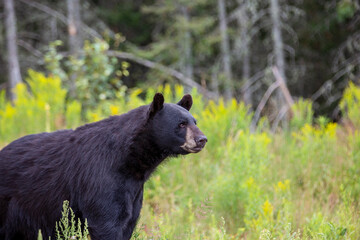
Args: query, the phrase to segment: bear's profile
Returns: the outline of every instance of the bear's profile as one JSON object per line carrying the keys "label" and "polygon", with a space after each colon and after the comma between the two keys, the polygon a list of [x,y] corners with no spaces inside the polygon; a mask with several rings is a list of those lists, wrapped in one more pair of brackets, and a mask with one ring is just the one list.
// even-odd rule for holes
{"label": "bear's profile", "polygon": [[130,239],[138,218],[142,205],[144,183],[159,164],[167,157],[198,152],[204,147],[207,140],[205,136],[196,125],[196,121],[189,111],[192,105],[192,95],[186,95],[176,104],[164,104],[163,94],[157,93],[151,104],[139,107],[125,114],[82,126],[74,130],[63,130],[50,133],[44,133],[25,136],[11,143],[0,151],[0,240],[24,239],[35,240],[40,228],[44,236],[54,236],[54,223],[60,219],[62,204],[64,200],[68,200],[77,217],[82,220],[87,219],[92,240],[117,240]]}

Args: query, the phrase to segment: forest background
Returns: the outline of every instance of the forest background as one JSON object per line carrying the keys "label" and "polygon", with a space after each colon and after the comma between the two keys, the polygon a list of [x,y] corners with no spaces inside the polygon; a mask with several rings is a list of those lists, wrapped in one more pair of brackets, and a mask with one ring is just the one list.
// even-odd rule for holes
{"label": "forest background", "polygon": [[[326,115],[334,119],[339,119],[338,103],[349,80],[359,83],[359,63],[360,59],[359,36],[359,2],[354,0],[296,0],[286,1],[280,0],[258,1],[231,0],[163,1],[146,0],[100,1],[44,1],[24,0],[12,1],[8,0],[0,3],[0,51],[0,70],[4,73],[8,73],[8,61],[16,69],[11,74],[1,74],[0,79],[1,88],[8,88],[25,78],[27,69],[31,68],[40,71],[50,70],[45,57],[49,51],[49,43],[60,40],[64,43],[58,48],[59,58],[68,58],[84,47],[84,40],[102,39],[109,44],[107,56],[115,56],[130,63],[128,70],[131,74],[121,77],[121,85],[129,87],[144,87],[166,83],[180,83],[187,86],[206,89],[207,96],[216,99],[220,96],[244,101],[255,110],[265,93],[275,81],[272,69],[276,65],[293,98],[297,99],[301,97],[311,99],[316,113]],[[268,104],[268,115],[274,121],[285,104],[281,94],[276,94],[278,88]],[[67,82],[72,96],[76,88],[76,80],[73,75]],[[66,72],[77,71],[68,65],[64,67]],[[12,11],[6,8],[8,1],[14,4]],[[118,89],[120,84],[111,83],[113,88]],[[121,61],[113,66],[120,70]]]}
{"label": "forest background", "polygon": [[25,134],[75,127],[87,122],[96,121],[113,114],[120,114],[130,109],[149,102],[156,91],[164,92],[167,102],[177,101],[182,94],[191,92],[195,98],[193,113],[209,139],[208,147],[197,156],[171,160],[153,176],[147,185],[144,208],[134,239],[299,239],[358,239],[360,235],[359,227],[360,165],[360,90],[358,86],[360,82],[360,6],[357,0],[269,0],[265,1],[225,0],[124,0],[120,1],[74,0],[61,1],[45,0],[3,0],[0,4],[0,99],[0,147]]}

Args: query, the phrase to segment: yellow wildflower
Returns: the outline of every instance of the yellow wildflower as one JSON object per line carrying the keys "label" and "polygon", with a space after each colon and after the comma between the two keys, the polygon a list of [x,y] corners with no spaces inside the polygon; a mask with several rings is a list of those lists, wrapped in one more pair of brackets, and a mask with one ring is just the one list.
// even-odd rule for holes
{"label": "yellow wildflower", "polygon": [[290,180],[285,180],[284,182],[280,181],[279,181],[275,187],[275,189],[277,192],[280,191],[284,191],[284,192],[288,190],[290,187]]}
{"label": "yellow wildflower", "polygon": [[326,131],[325,129],[327,135],[332,138],[334,138],[335,137],[337,124],[335,123],[329,123],[328,125],[327,123],[326,129]]}
{"label": "yellow wildflower", "polygon": [[263,212],[265,216],[270,216],[268,217],[272,216],[273,210],[274,208],[272,204],[267,200],[266,200],[262,207]]}
{"label": "yellow wildflower", "polygon": [[255,185],[255,182],[253,177],[251,177],[247,179],[246,181],[246,185],[249,189],[250,188]]}
{"label": "yellow wildflower", "polygon": [[91,113],[92,122],[99,121],[100,119],[100,118],[99,114],[95,113]]}
{"label": "yellow wildflower", "polygon": [[111,115],[115,115],[119,114],[120,110],[120,108],[119,107],[114,105],[110,105],[110,109]]}

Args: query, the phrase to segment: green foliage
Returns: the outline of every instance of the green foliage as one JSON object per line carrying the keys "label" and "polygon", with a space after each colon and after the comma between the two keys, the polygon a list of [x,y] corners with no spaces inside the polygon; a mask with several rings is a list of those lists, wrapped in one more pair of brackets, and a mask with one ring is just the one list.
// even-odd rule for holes
{"label": "green foliage", "polygon": [[81,104],[77,101],[70,101],[66,106],[65,118],[66,120],[66,128],[75,128],[82,124],[81,117],[81,108],[82,110]]}
{"label": "green foliage", "polygon": [[[63,204],[62,216],[58,223],[57,221],[56,224],[55,228],[56,232],[56,240],[68,240],[72,239],[85,240],[90,240],[90,239],[87,221],[86,218],[83,227],[79,218],[77,222],[76,223],[75,216],[75,215],[73,211],[69,205],[69,201],[65,200]],[[39,230],[38,236],[37,240],[43,240],[43,238],[41,230]],[[49,240],[51,240],[51,237],[49,237]]]}
{"label": "green foliage", "polygon": [[59,40],[49,43],[49,45],[48,50],[44,56],[45,67],[49,72],[63,80],[63,81],[68,80],[67,74],[64,70],[61,65],[61,61],[65,58],[62,55],[57,52],[57,47],[61,46],[62,44],[63,43]]}
{"label": "green foliage", "polygon": [[291,129],[296,130],[300,129],[302,127],[306,124],[312,124],[313,115],[312,104],[310,100],[299,99],[292,107],[293,115],[290,124]]}
{"label": "green foliage", "polygon": [[[5,100],[5,92],[0,93],[0,141],[8,141],[16,138],[22,135],[47,131],[53,131],[63,127],[64,114],[71,115],[67,110],[66,112],[65,104],[66,90],[61,88],[61,80],[57,77],[46,76],[29,69],[27,81],[29,88],[24,84],[18,84],[14,91],[17,97],[13,104]],[[71,126],[79,122],[79,117],[78,112],[74,112],[73,118],[69,118],[68,125]]]}
{"label": "green foliage", "polygon": [[89,231],[88,230],[87,220],[85,218],[85,222],[83,227],[79,218],[77,222],[76,223],[75,216],[75,215],[73,211],[69,205],[69,201],[64,201],[63,206],[62,216],[59,222],[56,223],[56,239],[59,240],[79,239],[80,240],[88,240]]}
{"label": "green foliage", "polygon": [[345,20],[353,17],[356,11],[357,10],[355,1],[351,0],[342,0],[337,3],[336,13],[337,11],[337,18],[339,22],[341,22],[345,21]]}
{"label": "green foliage", "polygon": [[238,103],[234,100],[226,103],[221,99],[217,104],[211,100],[199,116],[197,116],[201,121],[200,127],[204,129],[208,130],[207,135],[209,141],[206,145],[211,149],[216,150],[220,150],[219,154],[223,154],[223,149],[217,148],[224,145],[224,140],[228,137],[234,137],[239,134],[239,130],[247,130],[251,122],[252,115],[248,113],[248,109],[243,102]]}
{"label": "green foliage", "polygon": [[[142,13],[147,15],[149,19],[154,19],[154,23],[159,29],[153,36],[152,40],[145,48],[141,48],[132,46],[130,50],[138,56],[169,66],[184,73],[185,69],[193,68],[199,70],[193,72],[194,76],[188,76],[200,79],[210,79],[210,75],[208,69],[212,68],[213,62],[218,62],[216,56],[218,48],[217,44],[220,42],[220,36],[216,30],[217,22],[217,12],[213,2],[201,0],[183,0],[179,2],[173,1],[160,1],[150,2],[146,5],[142,6]],[[173,82],[172,78],[155,70],[148,71],[146,85],[147,87],[150,81],[160,81]]]}
{"label": "green foliage", "polygon": [[[191,111],[197,119],[199,128],[207,135],[209,141],[203,152],[169,160],[165,166],[159,168],[145,185],[144,202],[140,220],[132,239],[137,240],[164,239],[230,239],[360,239],[359,221],[360,217],[359,208],[360,187],[359,178],[360,161],[359,106],[358,96],[360,88],[350,84],[341,101],[342,111],[355,127],[350,130],[323,117],[313,120],[310,102],[300,100],[294,107],[294,116],[290,130],[273,134],[268,133],[266,128],[258,129],[253,133],[248,130],[253,116],[245,105],[234,101],[205,102],[200,94],[193,90],[194,105]],[[56,77],[46,77],[30,70],[28,79],[31,92],[23,84],[14,89],[19,97],[13,105],[6,101],[4,93],[0,93],[0,142],[5,143],[25,134],[68,127],[74,127],[81,124],[81,104],[75,101],[65,102],[66,92],[60,87],[60,79]],[[96,121],[111,115],[123,113],[133,108],[151,102],[155,92],[159,91],[163,93],[167,102],[177,102],[184,95],[184,88],[180,86],[171,87],[166,85],[146,90],[134,89],[130,91],[118,90],[113,100],[101,100],[95,108],[86,110],[87,121]],[[59,239],[68,239],[75,234],[86,240],[87,233],[81,231],[71,209],[63,210],[63,218],[57,225]]]}
{"label": "green foliage", "polygon": [[348,88],[346,88],[344,92],[343,97],[340,103],[340,107],[344,114],[356,127],[360,128],[360,88],[355,85],[351,82],[350,81]]}
{"label": "green foliage", "polygon": [[43,238],[41,230],[39,230],[38,235],[38,236],[37,240],[43,240]]}
{"label": "green foliage", "polygon": [[74,81],[76,88],[76,99],[80,101],[84,109],[93,108],[101,101],[106,100],[111,100],[116,98],[117,92],[126,87],[122,84],[121,77],[129,75],[128,69],[130,65],[126,62],[120,62],[114,57],[108,57],[106,53],[110,46],[104,41],[96,39],[93,43],[85,40],[83,50],[76,56],[64,57],[55,50],[62,43],[58,41],[51,44],[45,57],[46,69],[52,74],[61,78],[68,90],[70,87],[70,81]]}
{"label": "green foliage", "polygon": [[[151,39],[151,34],[153,27],[150,19],[143,15],[139,9],[142,5],[140,4],[129,2],[122,2],[121,4],[117,4],[111,8],[101,7],[98,9],[99,17],[106,22],[110,29],[121,29],[123,33],[127,35],[127,39],[132,43],[142,45],[147,42]],[[135,30],[137,32],[134,34],[131,32]],[[129,34],[128,29],[131,33]]]}
{"label": "green foliage", "polygon": [[[227,222],[238,224],[247,220],[251,221],[257,214],[257,208],[266,200],[261,197],[262,192],[254,179],[260,179],[264,174],[266,167],[269,163],[270,159],[268,152],[268,146],[271,141],[268,135],[264,133],[256,134],[251,134],[241,129],[233,138],[229,137],[225,145],[218,149],[218,156],[226,159],[219,171],[213,183],[214,200],[219,217],[223,216]],[[244,228],[244,225],[239,226]]]}

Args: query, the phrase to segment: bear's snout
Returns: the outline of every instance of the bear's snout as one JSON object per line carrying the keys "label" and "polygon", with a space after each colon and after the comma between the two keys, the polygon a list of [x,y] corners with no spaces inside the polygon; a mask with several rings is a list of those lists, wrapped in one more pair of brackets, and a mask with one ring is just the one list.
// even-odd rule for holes
{"label": "bear's snout", "polygon": [[206,137],[200,130],[196,125],[191,125],[187,127],[186,132],[186,136],[185,143],[180,147],[182,148],[188,152],[191,153],[196,153],[202,150],[204,147],[207,141],[207,139]]}
{"label": "bear's snout", "polygon": [[197,147],[202,148],[204,147],[207,141],[207,139],[205,135],[199,135],[201,136],[197,136],[195,139],[195,141],[197,145]]}

